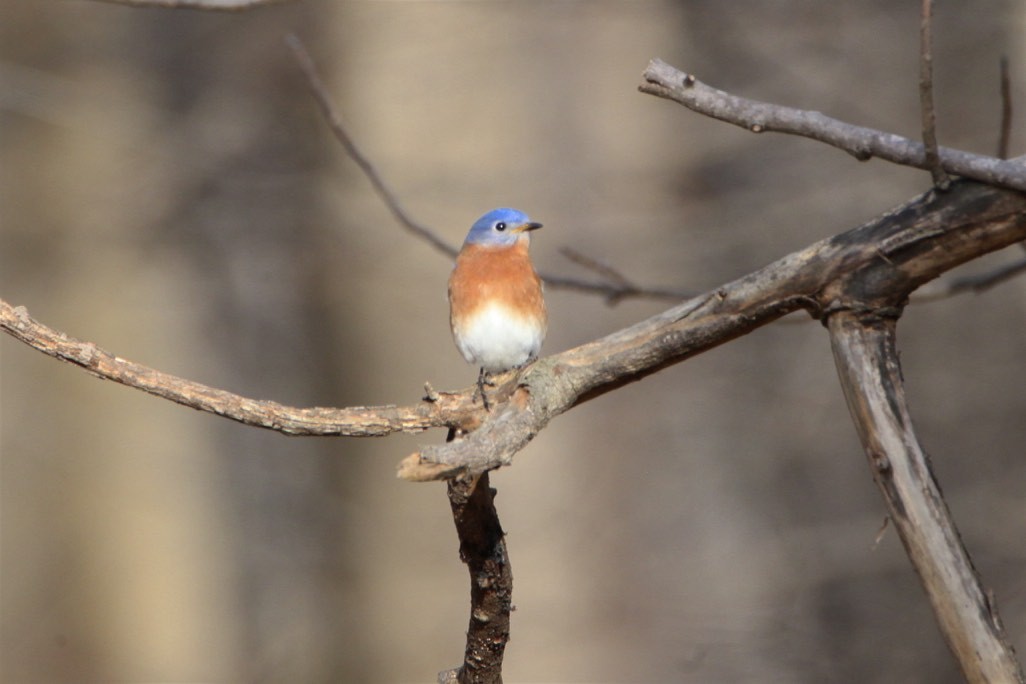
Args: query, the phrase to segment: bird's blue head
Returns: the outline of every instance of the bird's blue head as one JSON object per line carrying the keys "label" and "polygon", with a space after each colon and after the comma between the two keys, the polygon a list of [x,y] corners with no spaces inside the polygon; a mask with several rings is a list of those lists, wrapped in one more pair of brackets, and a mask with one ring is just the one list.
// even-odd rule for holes
{"label": "bird's blue head", "polygon": [[520,239],[528,239],[528,232],[540,228],[542,224],[530,221],[529,217],[522,212],[509,208],[499,208],[486,213],[474,223],[466,237],[465,244],[473,244],[487,246],[512,246]]}

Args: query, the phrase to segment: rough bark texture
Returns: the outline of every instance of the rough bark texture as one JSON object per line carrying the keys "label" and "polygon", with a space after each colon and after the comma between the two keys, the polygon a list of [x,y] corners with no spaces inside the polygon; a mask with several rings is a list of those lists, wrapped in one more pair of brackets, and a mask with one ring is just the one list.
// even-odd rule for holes
{"label": "rough bark texture", "polygon": [[941,630],[968,681],[976,683],[1023,682],[1023,674],[1007,638],[997,612],[968,555],[930,467],[929,459],[918,442],[907,407],[896,345],[894,319],[845,311],[830,315],[829,323],[833,352],[847,403],[867,456],[873,477],[884,498],[891,518],[932,605]]}
{"label": "rough bark texture", "polygon": [[471,609],[464,662],[460,668],[440,673],[439,680],[444,681],[453,676],[462,684],[498,684],[502,682],[501,670],[504,652],[509,636],[512,588],[512,572],[506,549],[504,536],[494,504],[495,490],[490,488],[488,474],[484,473],[480,477],[449,480],[448,494],[460,542],[460,558],[467,564],[471,581]]}

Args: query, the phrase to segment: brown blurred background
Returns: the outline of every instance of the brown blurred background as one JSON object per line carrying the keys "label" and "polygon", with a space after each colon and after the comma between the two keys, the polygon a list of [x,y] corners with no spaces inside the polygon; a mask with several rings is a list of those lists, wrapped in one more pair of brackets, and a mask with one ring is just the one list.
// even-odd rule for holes
{"label": "brown blurred background", "polygon": [[[635,91],[648,59],[658,56],[719,88],[917,137],[918,3],[859,2],[306,2],[232,14],[137,9],[78,0],[0,6],[0,295],[48,324],[135,361],[245,395],[305,406],[414,402],[426,380],[439,389],[466,387],[476,376],[450,342],[444,293],[450,262],[401,230],[330,135],[282,38],[294,31],[309,45],[352,132],[413,215],[457,243],[476,216],[497,205],[520,207],[547,225],[534,242],[535,261],[544,270],[587,276],[558,252],[568,244],[644,283],[705,291],[811,242],[859,224],[929,187],[929,174],[851,157],[803,139],[749,134]],[[5,338],[2,342],[2,460],[0,464],[0,676],[3,682],[425,682],[460,660],[469,594],[443,486],[400,483],[393,468],[418,444],[441,441],[442,432],[374,440],[287,438],[206,415],[89,376]],[[959,682],[959,677],[895,533],[872,545],[885,514],[844,407],[823,329],[809,323],[772,326],[562,416],[493,481],[514,567],[516,609],[505,671],[509,682]],[[898,328],[912,409],[963,536],[1021,654],[1026,652],[1026,286],[1020,279],[986,294],[911,307]],[[939,134],[944,144],[992,154],[999,135],[998,63],[1008,54],[1019,112],[1026,108],[1026,6],[1014,0],[983,0],[969,5],[939,3],[935,28]],[[550,290],[550,353],[582,343],[663,309],[662,303],[627,302],[611,309],[596,297]],[[982,271],[1020,255],[1018,248],[965,267]],[[1026,130],[1016,121],[1012,153],[1022,154]]]}

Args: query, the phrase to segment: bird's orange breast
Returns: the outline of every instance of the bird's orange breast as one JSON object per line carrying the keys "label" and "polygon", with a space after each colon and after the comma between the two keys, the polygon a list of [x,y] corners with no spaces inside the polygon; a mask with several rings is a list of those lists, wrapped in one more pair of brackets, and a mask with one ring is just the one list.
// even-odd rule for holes
{"label": "bird's orange breast", "polygon": [[529,259],[526,239],[510,247],[489,247],[477,245],[468,245],[461,251],[449,280],[449,292],[451,321],[454,327],[458,327],[458,319],[472,315],[485,307],[498,304],[509,310],[511,314],[534,320],[543,328],[548,320],[543,294],[543,286]]}

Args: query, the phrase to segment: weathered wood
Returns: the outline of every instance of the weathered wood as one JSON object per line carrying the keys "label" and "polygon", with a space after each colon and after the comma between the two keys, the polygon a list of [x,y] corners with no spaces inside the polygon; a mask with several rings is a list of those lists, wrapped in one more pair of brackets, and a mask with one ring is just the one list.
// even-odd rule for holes
{"label": "weathered wood", "polygon": [[833,352],[845,397],[876,482],[884,497],[891,518],[932,605],[942,633],[967,678],[971,683],[1023,682],[1023,672],[1006,637],[996,609],[971,562],[931,470],[929,460],[920,445],[908,411],[895,341],[895,319],[843,310],[830,316],[828,322]]}

